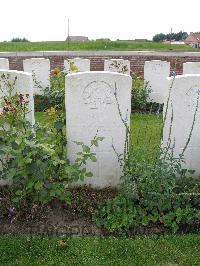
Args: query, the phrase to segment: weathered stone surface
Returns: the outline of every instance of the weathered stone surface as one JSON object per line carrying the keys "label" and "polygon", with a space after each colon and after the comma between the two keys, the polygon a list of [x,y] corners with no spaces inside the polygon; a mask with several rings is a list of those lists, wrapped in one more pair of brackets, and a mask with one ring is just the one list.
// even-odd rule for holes
{"label": "weathered stone surface", "polygon": [[[177,158],[183,153],[185,162],[182,167],[185,168],[196,171],[195,175],[198,176],[200,175],[200,133],[199,135],[200,127],[200,75],[184,75],[182,76],[176,76],[169,97],[165,99],[165,110],[167,110],[165,124],[163,134],[163,146],[165,147],[169,146],[173,151],[173,156]],[[168,78],[168,88],[171,84],[173,82],[173,78]],[[168,101],[168,109],[166,107]]]}
{"label": "weathered stone surface", "polygon": [[4,69],[8,70],[9,68],[9,60],[5,58],[0,58],[0,69]]}
{"label": "weathered stone surface", "polygon": [[183,75],[186,74],[200,74],[200,62],[185,62],[187,63],[183,63]]}
{"label": "weathered stone surface", "polygon": [[97,162],[88,162],[87,169],[93,172],[94,176],[92,178],[88,178],[83,182],[78,183],[80,184],[90,184],[94,187],[102,188],[110,186],[115,188],[120,182],[120,177],[121,171],[116,152],[119,154],[123,154],[126,134],[126,129],[119,115],[118,103],[123,119],[127,121],[128,126],[130,122],[131,100],[131,86],[132,80],[130,76],[116,73],[102,72],[87,72],[83,73],[70,74],[66,76],[66,96],[65,100],[66,110],[67,140],[68,142],[67,147],[69,160],[72,162],[76,159],[76,153],[81,149],[72,141],[83,141],[86,145],[90,145],[90,141],[97,135],[105,138],[94,150],[97,156]]}
{"label": "weathered stone surface", "polygon": [[129,60],[119,59],[111,59],[109,60],[105,60],[104,63],[104,71],[116,72],[124,74],[126,74],[130,75],[130,62]]}
{"label": "weathered stone surface", "polygon": [[44,94],[44,90],[50,86],[50,63],[49,59],[41,58],[32,58],[30,59],[26,59],[23,61],[23,65],[24,71],[31,73],[32,73],[33,78],[34,94],[37,95],[42,95]]}
{"label": "weathered stone surface", "polygon": [[170,63],[165,61],[155,60],[151,60],[153,61],[146,61],[144,65],[144,78],[151,90],[151,92],[149,96],[150,97],[150,101],[155,102],[162,104],[164,101],[165,95],[166,95],[168,91],[167,90],[168,86],[167,85],[167,77],[169,77],[170,73]]}
{"label": "weathered stone surface", "polygon": [[88,59],[79,58],[76,58],[72,59],[64,60],[64,67],[65,71],[69,73],[70,71],[70,73],[81,72],[90,71],[90,60]]}

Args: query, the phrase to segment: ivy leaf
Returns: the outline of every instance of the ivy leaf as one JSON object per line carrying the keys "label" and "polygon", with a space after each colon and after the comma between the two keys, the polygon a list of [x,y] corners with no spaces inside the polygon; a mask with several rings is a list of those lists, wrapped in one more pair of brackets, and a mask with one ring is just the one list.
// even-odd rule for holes
{"label": "ivy leaf", "polygon": [[92,162],[97,162],[97,158],[93,155],[91,155],[90,158]]}
{"label": "ivy leaf", "polygon": [[14,193],[18,196],[21,196],[23,192],[20,190],[18,190]]}
{"label": "ivy leaf", "polygon": [[92,177],[93,175],[93,173],[92,172],[89,172],[85,173],[85,176],[88,177]]}
{"label": "ivy leaf", "polygon": [[41,189],[44,184],[44,182],[40,180],[36,182],[34,186],[34,187],[37,191]]}

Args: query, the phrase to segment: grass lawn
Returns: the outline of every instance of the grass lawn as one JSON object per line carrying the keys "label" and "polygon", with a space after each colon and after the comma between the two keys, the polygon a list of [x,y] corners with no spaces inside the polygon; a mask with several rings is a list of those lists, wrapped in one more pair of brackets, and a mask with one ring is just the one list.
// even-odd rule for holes
{"label": "grass lawn", "polygon": [[162,115],[133,113],[131,116],[131,137],[134,149],[143,149],[145,153],[149,156],[156,154],[156,150],[157,151],[160,144],[160,140],[162,128]]}
{"label": "grass lawn", "polygon": [[[83,42],[71,42],[69,45],[69,50],[105,50],[128,51],[140,51],[145,50],[166,51],[170,51],[170,44],[151,42],[146,42],[124,41],[87,41]],[[63,51],[68,50],[68,45],[66,41],[50,41],[48,42],[0,42],[0,51]],[[189,46],[185,45],[172,45],[172,51],[194,51],[198,52],[200,49],[194,49]]]}
{"label": "grass lawn", "polygon": [[164,265],[168,266],[181,265],[199,265],[200,261],[200,235],[184,235],[160,236],[125,238],[118,238],[110,237],[106,238],[94,237],[72,237],[67,239],[67,246],[61,246],[58,244],[59,238],[52,238],[37,236],[26,236],[0,235],[0,265],[85,265],[89,266],[102,265]]}

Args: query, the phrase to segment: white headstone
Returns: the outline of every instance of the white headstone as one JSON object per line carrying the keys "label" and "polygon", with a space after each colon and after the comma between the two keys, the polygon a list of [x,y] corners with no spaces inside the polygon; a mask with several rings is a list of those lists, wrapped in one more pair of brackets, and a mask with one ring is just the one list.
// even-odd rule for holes
{"label": "white headstone", "polygon": [[104,71],[116,72],[124,74],[126,74],[130,75],[130,62],[129,60],[119,59],[111,59],[109,60],[105,60],[104,63]]}
{"label": "white headstone", "polygon": [[[169,97],[165,99],[164,107],[165,111],[167,109],[167,113],[164,113],[164,118],[166,114],[166,119],[164,128],[163,133],[163,143],[164,147],[168,146],[172,148],[174,157],[177,158],[183,153],[189,138],[190,140],[186,149],[184,153],[184,157],[185,163],[183,164],[183,168],[196,171],[195,175],[199,176],[200,174],[200,109],[200,75],[184,75],[182,76],[176,76],[173,85],[172,89]],[[170,87],[173,81],[173,78],[168,78],[168,86]],[[168,101],[168,109],[166,107]]]}
{"label": "white headstone", "polygon": [[96,134],[104,139],[95,150],[97,158],[97,163],[89,162],[87,165],[87,169],[93,172],[94,176],[80,183],[81,184],[90,184],[94,187],[102,188],[110,186],[115,188],[120,182],[120,177],[121,171],[119,162],[116,154],[123,154],[126,134],[126,129],[119,115],[118,104],[119,104],[120,111],[124,120],[127,120],[127,126],[130,122],[131,102],[131,88],[132,80],[130,76],[118,73],[104,72],[87,72],[83,73],[70,74],[66,76],[65,84],[66,88],[65,107],[66,105],[67,144],[68,156],[70,161],[73,162],[76,157],[76,153],[81,149],[72,141],[83,141],[86,145],[90,145],[90,142]]}
{"label": "white headstone", "polygon": [[44,94],[44,90],[50,86],[50,63],[49,59],[41,58],[33,58],[29,59],[25,59],[23,62],[24,71],[31,73],[32,73],[33,78],[34,94],[37,95],[42,95]]}
{"label": "white headstone", "polygon": [[[22,94],[25,100],[28,100],[28,109],[25,118],[32,124],[30,125],[34,125],[35,121],[34,114],[34,105],[33,90],[32,75],[29,73],[24,72],[20,71],[10,70],[0,70],[0,112],[2,112],[3,97],[4,97],[10,93],[13,95],[18,94]],[[13,183],[9,180],[4,180],[0,179],[0,186],[1,186]],[[2,167],[1,163],[0,162],[0,171]]]}
{"label": "white headstone", "polygon": [[10,70],[0,70],[0,109],[1,107],[1,103],[3,99],[4,96],[8,95],[9,87],[8,83],[13,84],[12,87],[12,91],[13,95],[17,94],[28,95],[28,102],[29,100],[28,107],[28,111],[26,115],[26,119],[33,125],[35,123],[34,112],[34,107],[33,88],[32,75],[29,73],[24,72],[20,71]]}
{"label": "white headstone", "polygon": [[8,70],[9,68],[9,60],[5,58],[0,58],[0,69],[4,69]]}
{"label": "white headstone", "polygon": [[64,67],[65,71],[69,73],[70,71],[70,73],[81,72],[90,71],[90,60],[88,59],[79,58],[76,58],[72,59],[64,60]]}
{"label": "white headstone", "polygon": [[187,63],[183,63],[183,75],[188,74],[200,74],[200,62],[185,62]]}
{"label": "white headstone", "polygon": [[146,61],[144,65],[144,80],[147,82],[148,86],[151,90],[150,95],[149,94],[150,101],[155,102],[162,104],[164,101],[165,95],[168,93],[167,88],[167,77],[169,77],[170,73],[170,63],[165,61],[155,60],[151,60],[153,61]]}

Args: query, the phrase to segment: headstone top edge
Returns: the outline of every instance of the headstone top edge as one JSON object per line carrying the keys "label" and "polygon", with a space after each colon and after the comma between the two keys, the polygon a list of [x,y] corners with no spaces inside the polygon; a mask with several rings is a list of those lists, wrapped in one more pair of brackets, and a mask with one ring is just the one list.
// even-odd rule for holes
{"label": "headstone top edge", "polygon": [[81,72],[71,73],[66,75],[65,78],[77,76],[93,75],[95,75],[93,76],[97,75],[101,76],[102,74],[102,78],[106,73],[106,75],[111,76],[121,76],[128,77],[132,79],[130,75],[116,72],[104,71],[84,71],[86,72]]}
{"label": "headstone top edge", "polygon": [[0,73],[5,73],[5,72],[13,74],[12,73],[23,75],[32,77],[31,76],[33,75],[31,73],[23,71],[13,70],[4,69],[0,69]]}

